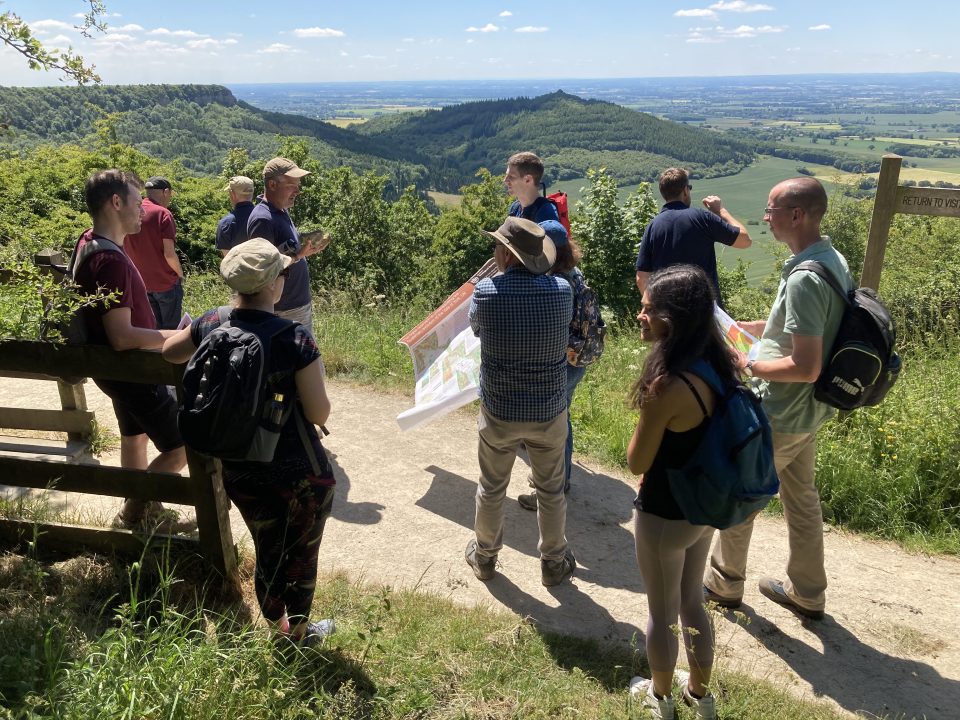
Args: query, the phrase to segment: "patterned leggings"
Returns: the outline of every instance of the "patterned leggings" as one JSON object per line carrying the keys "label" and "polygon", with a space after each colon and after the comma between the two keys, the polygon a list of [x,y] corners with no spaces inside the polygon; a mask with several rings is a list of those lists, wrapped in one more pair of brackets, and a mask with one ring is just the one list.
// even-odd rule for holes
{"label": "patterned leggings", "polygon": [[321,478],[299,472],[297,480],[288,480],[289,476],[280,470],[270,477],[261,472],[225,472],[224,484],[227,494],[239,510],[253,538],[256,557],[255,589],[264,619],[276,622],[287,614],[291,623],[306,622],[314,599],[319,549],[326,521],[331,512],[334,493],[333,476]]}

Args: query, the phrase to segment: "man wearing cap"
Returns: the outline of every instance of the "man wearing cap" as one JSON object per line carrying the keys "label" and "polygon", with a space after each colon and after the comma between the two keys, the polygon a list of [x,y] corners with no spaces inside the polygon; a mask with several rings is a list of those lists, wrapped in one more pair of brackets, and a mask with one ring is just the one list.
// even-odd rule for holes
{"label": "man wearing cap", "polygon": [[254,207],[248,219],[247,234],[249,238],[263,238],[274,244],[282,254],[292,257],[294,261],[289,270],[289,275],[282,294],[275,307],[276,315],[299,322],[312,332],[312,299],[308,266],[306,258],[324,249],[329,241],[329,236],[311,237],[304,244],[289,214],[300,191],[301,178],[311,173],[300,168],[291,160],[281,157],[275,157],[266,163],[263,171],[264,193],[260,203]]}
{"label": "man wearing cap", "polygon": [[[81,308],[90,343],[107,345],[116,350],[159,350],[165,339],[176,331],[156,329],[156,322],[141,275],[126,254],[128,240],[141,229],[140,179],[133,173],[111,169],[92,174],[85,184],[85,201],[94,225],[80,239],[77,249],[94,240],[102,250],[88,257],[76,270],[75,281],[86,295],[104,291],[115,296],[106,306],[96,303]],[[94,383],[112,400],[120,432],[120,461],[122,467],[176,473],[186,464],[186,456],[176,421],[177,403],[169,386],[98,379]],[[158,502],[127,498],[113,525],[125,528],[172,530],[175,516]],[[146,461],[148,437],[160,453],[150,462]]]}
{"label": "man wearing cap", "polygon": [[572,574],[577,564],[565,538],[566,503],[564,493],[564,449],[567,433],[566,384],[566,350],[572,311],[572,290],[566,280],[547,274],[556,260],[556,247],[541,227],[528,219],[509,217],[497,231],[488,233],[495,241],[495,260],[502,274],[481,280],[475,289],[469,311],[470,324],[481,343],[479,440],[478,451],[480,479],[476,497],[475,537],[466,547],[465,558],[478,579],[486,581],[494,577],[497,557],[502,545],[504,501],[518,447],[524,443],[529,457],[533,483],[537,491],[541,582],[546,586],[557,585]]}
{"label": "man wearing cap", "polygon": [[232,210],[219,220],[216,233],[216,246],[224,257],[230,249],[248,239],[247,226],[250,214],[254,207],[252,201],[254,193],[254,181],[246,176],[233,176],[224,189],[228,190]]}
{"label": "man wearing cap", "polygon": [[163,329],[175,329],[179,324],[182,314],[183,289],[182,284],[183,272],[175,249],[176,227],[173,217],[168,209],[173,193],[171,185],[166,177],[154,176],[145,182],[146,196],[143,202],[143,220],[140,231],[127,237],[125,251],[141,274],[148,293],[148,297],[157,322],[157,327]]}
{"label": "man wearing cap", "polygon": [[688,172],[681,168],[667,168],[659,177],[659,189],[665,203],[659,214],[646,226],[640,246],[636,263],[636,283],[641,295],[645,290],[648,278],[655,271],[674,264],[693,264],[703,269],[712,283],[718,299],[720,298],[715,243],[742,249],[750,248],[752,242],[745,226],[725,209],[720,197],[713,195],[703,198],[703,208],[691,207],[692,198]]}

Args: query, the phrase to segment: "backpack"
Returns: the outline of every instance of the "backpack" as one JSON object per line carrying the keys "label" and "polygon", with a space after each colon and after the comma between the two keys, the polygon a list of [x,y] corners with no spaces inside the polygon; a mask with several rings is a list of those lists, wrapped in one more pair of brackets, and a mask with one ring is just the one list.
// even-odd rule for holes
{"label": "backpack", "polygon": [[569,215],[568,195],[563,191],[546,195],[546,188],[544,185],[543,190],[543,195],[547,201],[553,204],[558,214],[560,222],[568,233],[568,237],[572,237]]}
{"label": "backpack", "polygon": [[741,383],[724,383],[710,364],[699,359],[687,370],[705,381],[718,397],[712,414],[707,420],[707,427],[698,445],[680,468],[668,468],[666,472],[671,492],[688,522],[695,525],[708,525],[721,530],[737,525],[766,506],[779,489],[779,482],[775,467],[771,426],[756,395]]}
{"label": "backpack", "polygon": [[[67,265],[50,264],[56,274],[61,276],[60,283],[65,286],[76,286],[76,274],[92,256],[102,252],[123,252],[122,248],[110,240],[100,236],[93,236],[80,248],[81,235],[76,242]],[[86,324],[82,313],[78,310],[72,313],[69,317],[59,321],[50,320],[51,305],[49,302],[44,309],[44,314],[40,328],[40,338],[46,340],[56,335],[64,342],[71,344],[86,344],[89,339]]]}
{"label": "backpack", "polygon": [[572,287],[574,298],[574,308],[571,322],[567,353],[568,362],[575,367],[585,367],[596,361],[602,355],[607,328],[601,315],[599,301],[594,290],[588,286],[582,273],[577,267],[570,273],[559,273]]}
{"label": "backpack", "polygon": [[275,390],[276,375],[272,381],[269,375],[271,342],[278,335],[298,324],[276,316],[261,324],[246,323],[230,318],[230,307],[220,307],[219,312],[221,324],[205,336],[189,361],[184,372],[182,402],[178,410],[177,423],[184,442],[199,452],[222,460],[268,462],[273,460],[280,432],[296,405],[295,397],[285,398]]}
{"label": "backpack", "polygon": [[860,407],[876,405],[882,401],[897,379],[901,368],[901,359],[894,349],[896,334],[889,311],[872,288],[860,288],[845,292],[830,271],[816,260],[798,263],[791,273],[806,270],[819,276],[842,298],[846,305],[839,328],[822,371],[815,383],[814,396],[816,400],[842,410],[850,410]]}

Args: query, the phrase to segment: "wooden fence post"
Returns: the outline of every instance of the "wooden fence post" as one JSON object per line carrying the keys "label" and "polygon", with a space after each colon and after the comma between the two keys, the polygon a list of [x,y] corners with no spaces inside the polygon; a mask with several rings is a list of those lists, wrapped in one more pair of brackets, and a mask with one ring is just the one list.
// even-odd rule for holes
{"label": "wooden fence post", "polygon": [[895,211],[899,174],[903,157],[893,154],[885,154],[882,159],[868,239],[860,282],[860,286],[878,290],[890,225]]}

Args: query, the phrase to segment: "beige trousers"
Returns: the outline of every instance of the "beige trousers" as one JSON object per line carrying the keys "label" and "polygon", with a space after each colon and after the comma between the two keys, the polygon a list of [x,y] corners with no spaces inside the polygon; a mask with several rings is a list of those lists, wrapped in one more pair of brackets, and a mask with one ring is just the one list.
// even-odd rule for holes
{"label": "beige trousers", "polygon": [[[787,526],[789,551],[784,588],[788,597],[797,604],[809,610],[823,610],[825,606],[826,575],[824,567],[823,522],[819,495],[814,480],[816,449],[816,433],[791,434],[774,432],[773,437],[776,469],[781,483],[780,494]],[[748,551],[755,518],[750,518],[742,524],[719,532],[704,575],[704,586],[722,597],[731,599],[743,597]]]}
{"label": "beige trousers", "polygon": [[495,557],[502,547],[504,502],[517,452],[521,442],[525,444],[538,501],[539,551],[542,560],[562,560],[567,546],[565,534],[566,502],[564,491],[564,450],[567,433],[567,410],[547,422],[509,422],[493,417],[481,403],[478,425],[479,433],[478,454],[480,477],[476,498],[476,512],[475,527],[478,556]]}

